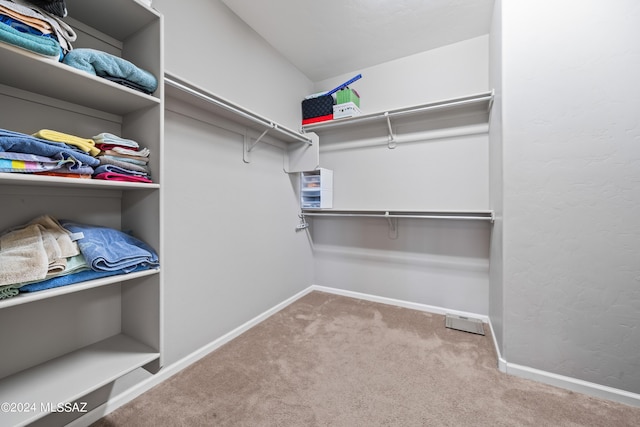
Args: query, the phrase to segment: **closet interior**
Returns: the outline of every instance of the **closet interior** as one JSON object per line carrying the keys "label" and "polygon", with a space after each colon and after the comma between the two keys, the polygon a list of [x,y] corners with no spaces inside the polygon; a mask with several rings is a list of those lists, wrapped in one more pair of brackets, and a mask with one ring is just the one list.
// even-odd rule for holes
{"label": "closet interior", "polygon": [[[210,221],[202,238],[236,238],[240,241],[260,241],[260,236],[280,233],[284,238],[269,237],[271,241],[295,242],[290,252],[308,251],[310,263],[291,264],[284,253],[281,260],[268,266],[273,275],[290,275],[292,283],[302,276],[305,281],[274,291],[270,307],[312,283],[341,286],[340,280],[324,275],[329,271],[357,278],[359,273],[329,266],[337,254],[376,261],[388,251],[402,264],[455,269],[461,265],[475,276],[468,285],[446,289],[448,283],[435,292],[435,302],[445,308],[450,300],[462,310],[487,314],[486,246],[493,217],[488,201],[488,166],[486,157],[469,155],[451,171],[461,150],[487,151],[488,121],[494,94],[486,91],[292,129],[165,69],[162,14],[134,0],[66,0],[71,13],[67,20],[79,35],[75,46],[104,50],[128,60],[153,73],[159,80],[158,90],[150,96],[0,43],[0,56],[3,60],[0,93],[4,105],[10,105],[0,118],[1,128],[31,134],[43,128],[89,137],[104,131],[139,141],[151,150],[152,184],[70,179],[19,174],[0,174],[0,194],[6,207],[0,220],[0,229],[21,225],[41,214],[131,231],[158,251],[161,269],[111,277],[14,297],[0,302],[0,318],[6,326],[0,334],[3,345],[0,373],[0,401],[72,402],[140,368],[156,374],[164,364],[166,339],[171,342],[170,362],[175,362],[189,347],[196,348],[231,329],[227,324],[211,324],[210,333],[192,329],[193,338],[185,335],[180,323],[194,320],[205,306],[217,315],[228,315],[236,325],[245,319],[230,308],[249,291],[224,289],[224,282],[211,279],[215,285],[195,292],[199,300],[180,316],[172,308],[180,297],[190,302],[188,289],[210,272],[203,262],[187,271],[179,248],[184,235],[168,224],[192,206],[179,204],[179,196],[194,204]],[[252,185],[269,203],[256,203],[253,212],[223,213],[226,194],[216,199],[224,184],[212,177],[206,184],[192,183],[201,195],[197,201],[190,195],[193,189],[166,179],[177,175],[179,160],[166,154],[165,143],[204,157],[218,154],[220,134],[242,148],[231,155],[244,172],[259,175],[268,167],[269,182],[279,181],[282,188],[269,197],[256,180]],[[265,249],[230,247],[226,239],[225,258],[241,274],[250,274],[245,266],[261,263]],[[449,252],[433,256],[414,245],[427,234],[454,241]],[[42,411],[4,415],[9,425],[24,425],[46,415]],[[428,159],[424,170],[400,167],[398,176],[388,172],[417,156]],[[259,230],[247,220],[258,213],[268,228]],[[405,182],[424,182],[425,186],[406,193]],[[470,169],[476,180],[460,179],[459,170]],[[411,290],[415,284],[403,284],[409,292],[424,296],[429,289]],[[365,152],[371,166],[353,167]],[[477,245],[461,250],[468,232]],[[218,230],[225,225],[236,233],[230,237]],[[254,311],[260,311],[263,303],[245,302]],[[467,286],[473,290],[464,297],[454,296]],[[297,218],[310,221],[310,227],[298,227]],[[483,301],[460,306],[460,298]],[[196,140],[183,139],[183,130],[197,136]],[[170,117],[171,129],[165,133],[165,117]],[[180,172],[188,183],[192,171]],[[285,208],[288,212],[286,218],[275,218]],[[378,234],[380,223],[390,231]],[[217,138],[205,134],[215,127]],[[203,192],[214,201],[202,202]],[[239,192],[235,197],[252,197]],[[209,319],[200,315],[198,323]]]}

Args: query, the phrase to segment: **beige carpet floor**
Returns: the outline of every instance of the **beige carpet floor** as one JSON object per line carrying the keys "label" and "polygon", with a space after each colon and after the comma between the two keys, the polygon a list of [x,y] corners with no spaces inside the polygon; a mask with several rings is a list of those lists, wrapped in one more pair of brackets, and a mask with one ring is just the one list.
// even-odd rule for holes
{"label": "beige carpet floor", "polygon": [[498,371],[495,351],[490,335],[482,336],[445,328],[444,316],[318,292],[312,292],[174,376],[95,423],[94,426],[343,426],[604,426],[609,427],[640,426],[640,408],[633,407],[595,398],[504,374]]}

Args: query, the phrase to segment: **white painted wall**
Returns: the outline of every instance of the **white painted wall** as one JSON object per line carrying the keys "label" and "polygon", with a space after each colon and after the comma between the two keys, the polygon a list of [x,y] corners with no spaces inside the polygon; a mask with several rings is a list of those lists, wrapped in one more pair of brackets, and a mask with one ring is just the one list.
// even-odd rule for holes
{"label": "white painted wall", "polygon": [[361,109],[364,114],[378,112],[455,97],[468,95],[488,90],[488,36],[482,36],[363,69],[344,74],[315,83],[315,93],[333,89],[358,74],[362,74],[362,78],[350,86],[358,92],[361,98]]}
{"label": "white painted wall", "polygon": [[[308,286],[312,283],[312,254],[305,233],[296,233],[298,206],[294,183],[283,170],[283,149],[260,143],[253,151],[250,165],[243,162],[241,133],[222,129],[214,118],[188,108],[172,99],[166,99],[164,192],[165,254],[163,268],[165,275],[164,321],[166,366],[204,346]],[[152,5],[165,15],[165,61],[167,71],[276,121],[296,127],[300,119],[300,97],[310,89],[311,83],[219,1],[190,0],[187,7],[182,2],[155,0]]]}
{"label": "white painted wall", "polygon": [[[433,220],[400,220],[398,239],[389,239],[389,227],[384,220],[315,218],[310,229],[314,246],[316,284],[484,315],[488,314],[488,269],[490,224]],[[339,131],[320,134],[320,165],[334,171],[334,209],[413,210],[489,210],[489,138],[485,127],[483,132],[430,139],[443,128],[426,126],[415,142],[401,143],[394,149],[387,149],[384,125],[355,133]],[[344,75],[316,84],[316,91],[333,88],[361,71],[363,78],[351,86],[360,92],[363,112],[369,113],[488,91],[489,37],[483,36]],[[417,130],[420,126],[413,122],[407,129]],[[446,130],[461,129],[461,122]]]}
{"label": "white painted wall", "polygon": [[504,356],[509,362],[640,394],[640,182],[640,86],[637,79],[640,74],[640,5],[634,0],[597,1],[567,0],[562,2],[542,1],[503,2],[502,23],[504,162]]}
{"label": "white painted wall", "polygon": [[312,82],[287,61],[271,46],[218,0],[190,0],[186,1],[154,0],[153,7],[165,15],[165,70],[246,108],[295,130],[300,126],[301,112],[300,104],[305,94],[312,92],[313,88]]}

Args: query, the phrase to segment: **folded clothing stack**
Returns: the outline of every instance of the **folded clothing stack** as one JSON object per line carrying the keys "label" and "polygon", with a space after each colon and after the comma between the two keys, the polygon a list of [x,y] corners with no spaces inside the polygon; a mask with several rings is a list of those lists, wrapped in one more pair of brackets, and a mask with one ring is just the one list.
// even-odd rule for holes
{"label": "folded clothing stack", "polygon": [[[64,142],[48,140],[27,134],[0,129],[0,172],[25,173],[68,176],[80,178],[90,178],[95,169],[101,163],[97,158]],[[67,135],[45,130],[37,134],[49,137]],[[65,138],[70,142],[74,138]]]}
{"label": "folded clothing stack", "polygon": [[[46,129],[41,129],[32,136],[45,140],[65,144],[73,149],[78,150],[90,156],[95,157],[101,152],[95,145],[95,142],[91,139],[86,139],[73,135]],[[94,168],[76,168],[63,166],[61,168],[44,172],[40,171],[35,174],[54,176],[80,178],[85,178],[90,179],[94,172]]]}
{"label": "folded clothing stack", "polygon": [[77,36],[73,29],[61,19],[66,13],[66,6],[60,2],[16,0],[0,0],[0,41],[4,42],[57,61],[61,61],[66,53],[73,49],[72,42],[76,41]]}
{"label": "folded clothing stack", "polygon": [[159,264],[157,253],[147,244],[131,235],[115,229],[76,223],[71,221],[59,221],[47,215],[37,218],[26,225],[5,231],[0,237],[0,299],[10,298],[22,292],[31,292],[63,286],[99,278],[158,268]]}
{"label": "folded clothing stack", "polygon": [[87,48],[78,48],[68,53],[64,58],[63,63],[72,67],[109,80],[127,87],[143,92],[147,94],[151,94],[156,91],[158,84],[156,77],[149,72],[138,67],[132,63],[124,59],[108,53],[93,49]]}
{"label": "folded clothing stack", "polygon": [[100,166],[96,168],[94,175],[95,179],[130,182],[140,182],[149,183],[153,182],[150,177],[150,169],[148,165],[150,152],[148,148],[140,147],[139,143],[133,140],[127,139],[108,133],[102,133],[91,138],[96,142],[96,147],[101,150],[98,158],[100,162]]}
{"label": "folded clothing stack", "polygon": [[141,147],[136,141],[124,138],[108,133],[101,133],[89,139],[49,129],[42,129],[32,135],[0,129],[0,173],[26,173],[30,174],[77,178],[93,178],[103,180],[146,183],[152,183],[149,164],[150,149]]}

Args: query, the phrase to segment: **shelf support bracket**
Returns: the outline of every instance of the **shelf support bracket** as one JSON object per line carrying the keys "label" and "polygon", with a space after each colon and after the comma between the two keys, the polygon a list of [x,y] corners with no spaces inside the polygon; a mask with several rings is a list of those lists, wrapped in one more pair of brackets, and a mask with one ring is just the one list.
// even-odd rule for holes
{"label": "shelf support bracket", "polygon": [[388,128],[388,147],[389,149],[393,149],[397,146],[395,134],[394,136],[393,132],[390,117],[388,112],[384,112],[384,116],[386,119],[387,124]]}
{"label": "shelf support bracket", "polygon": [[388,210],[384,215],[388,222],[389,228],[389,238],[393,239],[397,239],[398,237],[398,229],[397,225],[398,219],[395,217],[390,217],[389,214]]}
{"label": "shelf support bracket", "polygon": [[270,123],[269,127],[263,131],[261,135],[251,144],[250,139],[246,133],[244,135],[244,143],[243,161],[246,163],[250,163],[251,159],[250,158],[250,154],[253,149],[262,139],[268,132],[276,126],[272,123]]}

